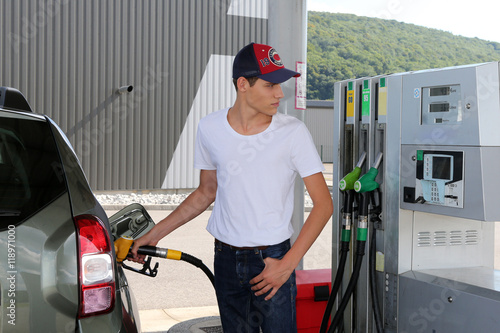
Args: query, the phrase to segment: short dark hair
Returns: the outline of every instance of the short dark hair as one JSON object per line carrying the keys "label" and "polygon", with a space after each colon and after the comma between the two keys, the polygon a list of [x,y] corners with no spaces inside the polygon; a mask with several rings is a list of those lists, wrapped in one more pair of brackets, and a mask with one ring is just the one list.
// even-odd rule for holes
{"label": "short dark hair", "polygon": [[[258,77],[245,77],[245,78],[249,83],[250,87],[251,87],[255,84],[258,79]],[[236,90],[237,91],[238,91],[237,84],[237,80],[239,79],[234,79],[233,77],[233,83]]]}

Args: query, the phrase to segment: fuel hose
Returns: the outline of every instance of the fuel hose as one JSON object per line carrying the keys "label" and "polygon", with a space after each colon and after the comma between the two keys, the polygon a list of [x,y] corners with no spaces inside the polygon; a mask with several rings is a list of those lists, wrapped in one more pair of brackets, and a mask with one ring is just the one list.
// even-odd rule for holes
{"label": "fuel hose", "polygon": [[370,193],[379,188],[379,184],[375,180],[378,174],[378,168],[382,160],[383,155],[380,153],[376,156],[375,161],[369,171],[354,183],[354,190],[361,194],[359,208],[360,209],[358,219],[356,247],[356,256],[352,273],[344,295],[341,301],[327,333],[333,333],[338,329],[342,321],[344,311],[355,288],[358,280],[362,264],[363,258],[365,254],[365,246],[367,239],[368,230],[369,202],[369,197]]}
{"label": "fuel hose", "polygon": [[344,211],[343,224],[341,234],[341,242],[340,257],[337,271],[332,288],[324,313],[320,328],[320,333],[325,333],[328,328],[329,318],[334,304],[339,292],[344,272],[350,245],[351,229],[352,208],[354,195],[353,189],[348,191],[344,192]]}
{"label": "fuel hose", "polygon": [[138,248],[137,254],[148,255],[152,257],[165,258],[163,259],[179,260],[184,261],[201,269],[206,275],[210,280],[213,286],[215,287],[214,276],[208,267],[199,259],[193,256],[186,253],[180,251],[163,248],[152,246],[142,246]]}

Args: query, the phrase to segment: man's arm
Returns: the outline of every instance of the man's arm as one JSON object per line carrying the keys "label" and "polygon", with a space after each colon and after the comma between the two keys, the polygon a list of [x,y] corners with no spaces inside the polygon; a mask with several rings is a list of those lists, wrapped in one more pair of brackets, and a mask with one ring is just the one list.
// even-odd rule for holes
{"label": "man's arm", "polygon": [[332,215],[333,211],[333,204],[331,196],[322,173],[317,173],[310,176],[303,178],[305,186],[313,202],[313,207],[300,232],[297,239],[286,255],[280,260],[269,258],[263,259],[266,265],[263,271],[249,282],[253,285],[252,290],[256,291],[255,295],[262,295],[273,289],[265,299],[267,300],[271,299],[282,285],[286,282],[293,271],[298,265],[300,261],[317,238]]}
{"label": "man's arm", "polygon": [[143,262],[145,256],[137,255],[137,250],[140,246],[147,245],[151,245],[156,246],[159,241],[174,230],[191,220],[206,210],[210,204],[214,202],[217,189],[217,185],[216,170],[200,170],[200,183],[197,189],[190,194],[174,211],[157,224],[146,234],[135,241],[131,251],[133,257],[132,261]]}

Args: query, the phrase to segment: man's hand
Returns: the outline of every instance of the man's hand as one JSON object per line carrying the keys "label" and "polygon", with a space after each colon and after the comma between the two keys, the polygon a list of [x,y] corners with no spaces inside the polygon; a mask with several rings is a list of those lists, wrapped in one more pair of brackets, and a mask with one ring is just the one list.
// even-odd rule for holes
{"label": "man's hand", "polygon": [[127,259],[132,261],[135,262],[143,264],[145,261],[145,255],[138,254],[137,251],[140,246],[150,245],[152,246],[156,246],[158,242],[152,239],[153,238],[151,233],[152,229],[151,231],[147,233],[143,236],[135,240],[134,241],[133,245],[130,251],[131,256],[127,257]]}
{"label": "man's hand", "polygon": [[265,266],[264,270],[249,282],[254,286],[250,289],[254,290],[257,297],[271,291],[265,298],[266,301],[271,299],[275,295],[278,290],[289,278],[293,271],[293,269],[285,262],[287,261],[271,258],[270,257],[264,259]]}

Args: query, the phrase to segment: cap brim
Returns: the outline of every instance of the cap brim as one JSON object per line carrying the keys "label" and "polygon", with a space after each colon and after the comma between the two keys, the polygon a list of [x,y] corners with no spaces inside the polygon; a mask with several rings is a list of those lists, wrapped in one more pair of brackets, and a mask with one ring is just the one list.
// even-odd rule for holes
{"label": "cap brim", "polygon": [[284,68],[265,74],[256,76],[261,79],[269,82],[278,84],[286,81],[293,77],[299,77],[301,74],[297,72]]}

